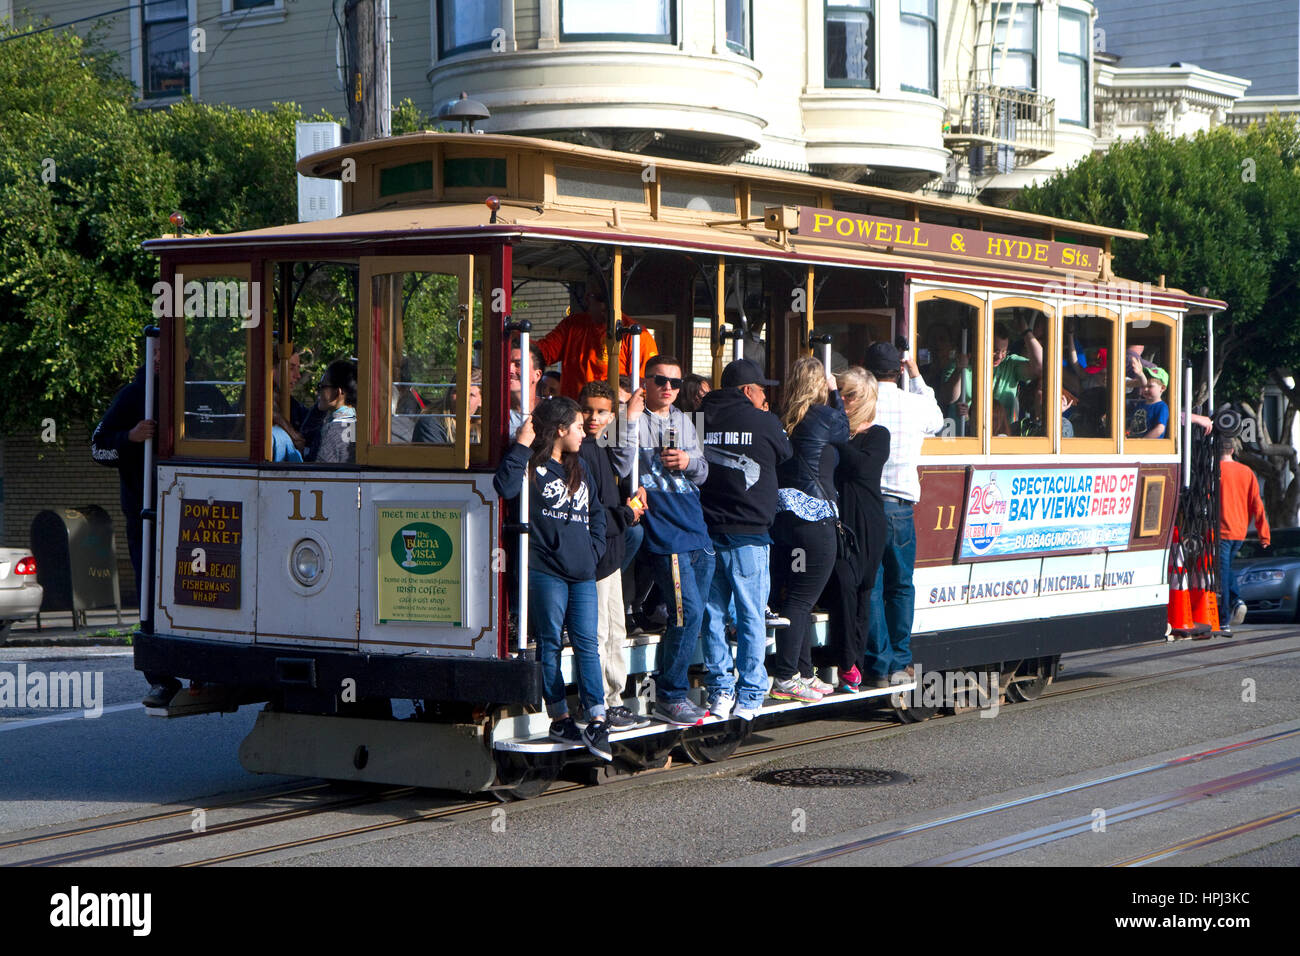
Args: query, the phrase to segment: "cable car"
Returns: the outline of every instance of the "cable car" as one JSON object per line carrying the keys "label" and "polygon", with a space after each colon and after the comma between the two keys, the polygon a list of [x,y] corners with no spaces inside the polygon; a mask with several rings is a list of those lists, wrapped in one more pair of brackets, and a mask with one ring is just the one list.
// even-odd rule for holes
{"label": "cable car", "polygon": [[[226,235],[174,235],[145,243],[162,261],[156,302],[160,420],[145,549],[152,554],[135,646],[136,668],[193,682],[156,715],[173,716],[263,706],[239,756],[249,770],[527,796],[544,788],[575,751],[546,740],[539,665],[529,654],[527,630],[511,635],[508,584],[514,534],[491,479],[510,442],[512,336],[541,335],[571,310],[592,278],[609,290],[608,354],[618,354],[617,316],[652,332],[658,348],[714,382],[733,355],[755,357],[776,380],[795,359],[817,349],[833,369],[860,363],[870,342],[902,340],[935,392],[945,419],[943,433],[925,441],[916,527],[914,658],[925,672],[994,671],[1011,700],[1037,696],[1065,651],[1151,639],[1164,634],[1169,550],[1184,439],[1175,414],[1162,431],[1135,426],[1126,380],[1133,361],[1166,374],[1170,408],[1183,388],[1183,317],[1225,309],[1223,302],[1113,276],[1111,242],[1143,234],[781,172],[656,159],[516,136],[428,132],[338,147],[301,160],[300,173],[343,180],[343,216]],[[655,767],[679,743],[695,761],[726,758],[747,730],[739,719],[684,730],[663,724],[611,735],[622,768]],[[629,637],[628,707],[644,714],[658,637]],[[287,430],[316,418],[332,438],[301,463],[276,460]],[[757,720],[871,698],[870,693],[767,707]],[[927,715],[927,707],[898,705],[905,719]]]}

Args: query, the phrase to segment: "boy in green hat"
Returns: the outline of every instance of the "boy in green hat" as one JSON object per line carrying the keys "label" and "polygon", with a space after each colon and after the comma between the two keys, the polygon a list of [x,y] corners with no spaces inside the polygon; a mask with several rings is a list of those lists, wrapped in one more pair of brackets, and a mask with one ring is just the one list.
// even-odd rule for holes
{"label": "boy in green hat", "polygon": [[1146,369],[1146,381],[1141,390],[1141,400],[1132,411],[1125,437],[1133,438],[1154,439],[1165,437],[1168,433],[1169,419],[1169,410],[1167,405],[1162,399],[1163,394],[1168,385],[1169,376],[1167,371],[1158,367]]}

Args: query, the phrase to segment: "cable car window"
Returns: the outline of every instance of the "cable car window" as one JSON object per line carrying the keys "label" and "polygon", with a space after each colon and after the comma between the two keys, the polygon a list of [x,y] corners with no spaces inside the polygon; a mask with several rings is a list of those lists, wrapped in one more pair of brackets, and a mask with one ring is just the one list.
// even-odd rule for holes
{"label": "cable car window", "polygon": [[933,388],[945,419],[943,436],[956,438],[978,436],[983,391],[980,366],[977,360],[980,337],[980,310],[971,303],[935,297],[917,303],[917,364],[924,380]]}
{"label": "cable car window", "polygon": [[[184,453],[240,458],[247,453],[247,411],[249,330],[256,328],[261,316],[261,284],[248,281],[247,268],[183,266],[173,281],[175,300],[167,314],[175,315],[179,329],[177,358],[179,410],[178,449]],[[208,442],[233,443],[228,445],[194,445]]]}
{"label": "cable car window", "polygon": [[1126,440],[1145,439],[1172,439],[1175,429],[1170,410],[1176,406],[1176,384],[1177,364],[1174,360],[1174,330],[1170,320],[1145,315],[1129,319],[1125,325],[1124,388],[1125,434]]}
{"label": "cable car window", "polygon": [[734,185],[729,182],[721,182],[663,174],[660,194],[662,206],[681,208],[699,212],[727,213],[735,216],[737,205]]}
{"label": "cable car window", "polygon": [[1114,322],[1103,316],[1067,316],[1064,320],[1062,386],[1060,393],[1062,424],[1061,439],[1113,439],[1115,435],[1112,413],[1114,392],[1114,359],[1113,352]]}
{"label": "cable car window", "polygon": [[557,196],[597,199],[646,205],[646,187],[639,173],[597,169],[556,164],[555,171]]}
{"label": "cable car window", "polygon": [[1025,306],[995,309],[991,369],[992,397],[992,437],[1044,437],[1048,435],[1046,410],[1043,399],[1045,376],[1045,356],[1051,355],[1050,340],[1051,319],[1043,312]]}

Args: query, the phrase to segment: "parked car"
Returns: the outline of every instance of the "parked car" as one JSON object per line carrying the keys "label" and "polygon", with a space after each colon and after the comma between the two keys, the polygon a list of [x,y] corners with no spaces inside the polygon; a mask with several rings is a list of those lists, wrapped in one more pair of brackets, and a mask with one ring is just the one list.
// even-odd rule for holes
{"label": "parked car", "polygon": [[34,617],[42,606],[43,588],[37,581],[35,558],[30,550],[22,549],[0,548],[0,641],[5,640],[14,622]]}
{"label": "parked car", "polygon": [[1247,607],[1247,622],[1257,622],[1267,620],[1300,620],[1300,528],[1272,529],[1270,548],[1263,548],[1256,536],[1248,537],[1233,562],[1237,591]]}

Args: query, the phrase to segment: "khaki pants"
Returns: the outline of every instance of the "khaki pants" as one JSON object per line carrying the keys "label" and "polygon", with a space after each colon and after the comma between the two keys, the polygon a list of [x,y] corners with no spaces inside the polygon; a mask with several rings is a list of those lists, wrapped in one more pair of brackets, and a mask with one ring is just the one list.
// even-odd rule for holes
{"label": "khaki pants", "polygon": [[623,693],[627,679],[628,662],[625,645],[626,630],[621,571],[616,570],[603,579],[597,580],[598,641],[605,692],[605,699],[607,707],[624,706]]}

